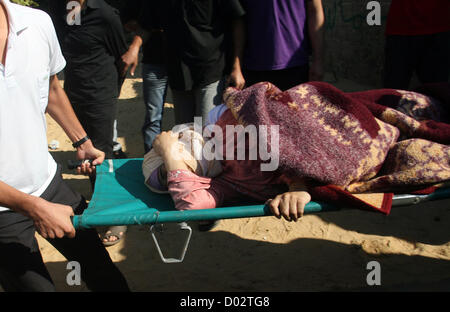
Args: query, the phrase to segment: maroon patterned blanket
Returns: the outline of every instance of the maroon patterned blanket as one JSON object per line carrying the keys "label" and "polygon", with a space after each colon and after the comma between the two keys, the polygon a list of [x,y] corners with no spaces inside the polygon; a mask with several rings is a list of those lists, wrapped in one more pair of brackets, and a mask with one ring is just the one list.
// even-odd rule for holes
{"label": "maroon patterned blanket", "polygon": [[260,83],[241,91],[229,87],[224,96],[225,102],[241,125],[279,125],[280,141],[279,145],[281,169],[289,175],[309,178],[323,185],[333,185],[350,193],[383,192],[405,192],[421,189],[450,180],[450,125],[446,108],[450,108],[450,84],[444,84],[424,86],[417,92],[386,89],[352,93],[345,93],[326,83],[314,82],[303,84],[283,92],[270,83]]}

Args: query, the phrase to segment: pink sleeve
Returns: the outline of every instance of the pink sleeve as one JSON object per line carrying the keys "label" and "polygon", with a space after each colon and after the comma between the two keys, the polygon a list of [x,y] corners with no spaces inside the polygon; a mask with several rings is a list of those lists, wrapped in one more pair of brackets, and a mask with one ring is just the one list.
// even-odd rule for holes
{"label": "pink sleeve", "polygon": [[217,196],[213,190],[211,190],[211,179],[209,178],[201,177],[187,170],[173,170],[168,173],[167,182],[168,180],[168,189],[175,203],[176,210],[184,210],[203,209],[216,208],[220,203]]}

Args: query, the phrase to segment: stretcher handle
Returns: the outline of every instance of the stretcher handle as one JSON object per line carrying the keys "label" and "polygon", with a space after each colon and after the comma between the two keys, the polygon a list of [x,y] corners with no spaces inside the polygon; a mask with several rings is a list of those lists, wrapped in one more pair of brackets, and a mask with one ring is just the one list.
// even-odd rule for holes
{"label": "stretcher handle", "polygon": [[[192,234],[192,228],[185,222],[183,222],[178,224],[180,229],[180,231],[188,231],[188,234],[181,252],[180,258],[166,258],[163,254],[157,239],[154,232],[157,225],[153,225],[150,227],[150,231],[155,244],[161,259],[163,262],[168,264],[179,263],[183,262],[185,255],[187,251]],[[158,224],[161,225],[163,224]]]}
{"label": "stretcher handle", "polygon": [[88,161],[91,165],[93,161],[94,160],[68,160],[67,162],[67,166],[69,170],[74,170],[79,167],[85,162]]}

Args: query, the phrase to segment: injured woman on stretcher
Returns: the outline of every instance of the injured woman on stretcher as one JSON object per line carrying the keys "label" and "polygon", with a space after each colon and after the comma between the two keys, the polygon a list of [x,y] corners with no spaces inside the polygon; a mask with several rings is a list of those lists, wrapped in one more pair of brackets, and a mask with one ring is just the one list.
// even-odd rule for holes
{"label": "injured woman on stretcher", "polygon": [[450,132],[448,109],[450,105],[450,84],[437,84],[420,87],[417,92],[387,89],[345,93],[326,83],[314,82],[302,84],[283,92],[270,83],[260,83],[241,91],[233,88],[227,89],[224,95],[224,104],[213,109],[205,126],[181,125],[172,131],[161,133],[153,143],[153,149],[144,157],[143,170],[146,184],[152,191],[171,194],[177,210],[204,209],[258,202],[266,202],[274,216],[295,222],[302,217],[304,207],[312,199],[337,205],[365,208],[389,214],[394,193],[430,193],[443,186],[447,186],[450,179]]}

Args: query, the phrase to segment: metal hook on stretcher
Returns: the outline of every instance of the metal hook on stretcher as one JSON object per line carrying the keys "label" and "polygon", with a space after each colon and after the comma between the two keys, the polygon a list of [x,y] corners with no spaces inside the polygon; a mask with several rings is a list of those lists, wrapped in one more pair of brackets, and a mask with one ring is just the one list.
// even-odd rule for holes
{"label": "metal hook on stretcher", "polygon": [[164,224],[155,224],[150,227],[150,231],[161,259],[163,262],[168,264],[179,263],[183,262],[185,255],[187,251],[192,234],[192,228],[185,222],[181,222],[183,223],[178,223],[178,224],[180,231],[188,231],[188,234],[181,252],[180,258],[165,258],[163,254],[157,239],[155,235],[155,230],[158,227],[162,226]]}

